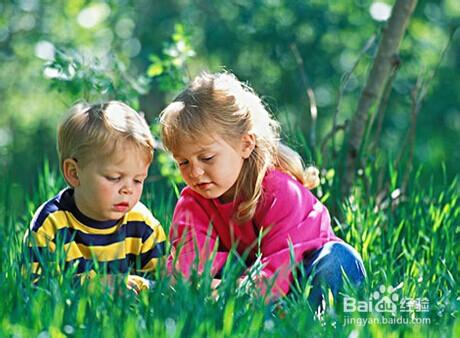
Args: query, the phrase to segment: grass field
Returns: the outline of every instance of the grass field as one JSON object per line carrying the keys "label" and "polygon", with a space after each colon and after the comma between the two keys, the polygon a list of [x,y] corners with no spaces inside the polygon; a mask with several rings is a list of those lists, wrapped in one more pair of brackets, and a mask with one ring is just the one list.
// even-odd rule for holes
{"label": "grass field", "polygon": [[[237,275],[232,267],[227,270],[217,298],[211,295],[209,277],[193,278],[191,285],[179,280],[173,287],[167,277],[159,280],[154,288],[137,296],[120,288],[110,292],[95,281],[75,289],[70,276],[49,269],[38,286],[32,286],[22,271],[22,240],[32,213],[41,202],[52,196],[63,186],[56,173],[44,170],[34,194],[23,201],[13,201],[13,187],[6,177],[2,178],[0,193],[0,238],[1,242],[0,291],[0,337],[7,337],[131,337],[140,336],[163,337],[320,337],[324,336],[345,337],[460,337],[460,321],[456,317],[459,307],[459,295],[458,290],[460,213],[456,181],[437,184],[422,179],[415,173],[410,180],[406,193],[400,194],[397,189],[400,178],[398,171],[390,173],[388,193],[382,198],[374,192],[364,194],[358,186],[349,202],[341,204],[342,222],[333,224],[336,233],[357,249],[363,257],[368,276],[363,295],[348,299],[348,305],[357,304],[360,311],[349,312],[343,303],[331,304],[321,318],[313,317],[306,300],[308,289],[302,289],[277,304],[266,305],[261,298],[234,288]],[[168,228],[175,200],[174,189],[153,182],[146,185],[143,201],[151,208],[158,219]],[[382,312],[377,303],[388,296],[397,307],[396,313]],[[14,205],[25,205],[23,215],[12,211]],[[323,196],[330,196],[327,192],[328,182],[323,182]],[[324,197],[326,206],[333,197]]]}

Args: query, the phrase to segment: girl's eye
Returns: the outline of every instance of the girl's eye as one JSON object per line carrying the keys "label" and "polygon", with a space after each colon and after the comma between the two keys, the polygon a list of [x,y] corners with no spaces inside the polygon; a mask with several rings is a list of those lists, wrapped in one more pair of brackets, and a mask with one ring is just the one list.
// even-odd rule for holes
{"label": "girl's eye", "polygon": [[106,176],[106,179],[112,182],[117,182],[121,179],[120,177],[116,177]]}
{"label": "girl's eye", "polygon": [[179,166],[183,166],[189,163],[187,162],[189,161],[179,161],[178,164]]}
{"label": "girl's eye", "polygon": [[204,162],[210,161],[215,157],[213,156],[210,156],[202,158],[202,161],[206,161]]}
{"label": "girl's eye", "polygon": [[141,180],[137,180],[137,179],[133,181],[137,184],[143,184],[143,181]]}

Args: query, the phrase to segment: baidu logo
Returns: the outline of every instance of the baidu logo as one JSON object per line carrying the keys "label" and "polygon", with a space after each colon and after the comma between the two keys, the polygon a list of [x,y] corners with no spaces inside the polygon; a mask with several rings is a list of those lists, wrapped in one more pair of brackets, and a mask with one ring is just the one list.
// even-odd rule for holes
{"label": "baidu logo", "polygon": [[381,285],[378,291],[373,291],[372,297],[376,303],[375,304],[375,311],[380,312],[389,312],[395,314],[398,308],[399,296],[397,293],[393,293],[393,289],[390,285],[387,289],[384,285]]}
{"label": "baidu logo", "polygon": [[350,297],[344,297],[344,312],[368,312],[389,313],[394,315],[398,312],[429,312],[429,300],[426,298],[401,298],[394,288],[391,286],[380,285],[378,289],[371,294],[370,298],[366,301],[359,301]]}

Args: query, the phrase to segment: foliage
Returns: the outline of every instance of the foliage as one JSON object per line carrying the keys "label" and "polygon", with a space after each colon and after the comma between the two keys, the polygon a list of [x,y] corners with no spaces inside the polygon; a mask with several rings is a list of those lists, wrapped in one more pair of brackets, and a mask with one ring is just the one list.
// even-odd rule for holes
{"label": "foliage", "polygon": [[[0,111],[0,166],[11,171],[12,179],[28,187],[36,183],[28,178],[36,176],[36,167],[43,160],[33,146],[41,140],[52,145],[54,141],[53,128],[46,128],[38,137],[38,126],[42,120],[51,127],[73,102],[86,96],[92,101],[115,96],[139,107],[151,122],[173,96],[183,81],[203,69],[214,71],[227,68],[252,85],[261,94],[282,123],[296,125],[306,136],[314,128],[319,141],[329,132],[334,118],[339,126],[348,120],[355,106],[385,21],[379,21],[371,11],[374,0],[335,2],[313,1],[308,2],[254,1],[207,2],[110,0],[106,1],[40,2],[30,1],[8,2],[0,4],[4,16],[0,21]],[[386,157],[385,161],[396,157],[410,127],[411,93],[420,77],[431,72],[436,66],[452,31],[458,26],[460,12],[454,0],[431,1],[420,0],[408,28],[408,34],[401,47],[401,65],[389,90],[389,100],[382,118],[382,129],[380,133],[369,132],[375,151]],[[458,34],[452,36],[452,45],[434,78],[429,80],[426,98],[417,117],[416,143],[414,149],[414,162],[438,168],[440,163],[445,162],[449,178],[457,173],[460,153],[455,144],[459,132],[458,89]],[[66,65],[70,60],[59,66],[60,49],[72,57],[89,78],[76,76],[63,92],[47,91],[49,81],[38,71],[43,59],[51,63],[56,62],[57,71],[72,72]],[[303,62],[303,67],[315,96],[318,110],[318,123],[312,127],[310,115],[305,112],[309,104],[299,66],[291,46],[296,47]],[[310,149],[311,157],[305,158],[329,169],[330,159],[337,157],[330,142],[325,153],[320,149]],[[372,45],[362,54],[363,47],[372,36],[377,36]],[[143,74],[148,68],[154,77],[147,81]],[[342,74],[348,74],[346,85],[341,88]],[[336,144],[342,142],[342,134],[337,134]],[[31,158],[25,163],[19,164],[20,158]],[[37,135],[32,138],[23,138],[24,134]],[[310,140],[305,145],[312,147]]]}
{"label": "foliage", "polygon": [[183,88],[190,79],[189,72],[187,68],[187,63],[191,57],[195,56],[195,52],[191,46],[189,37],[186,33],[183,24],[176,24],[174,33],[172,36],[172,42],[165,45],[163,52],[163,56],[161,57],[154,54],[150,55],[150,59],[151,63],[147,70],[147,75],[155,79],[158,83],[160,89],[167,92],[174,92]]}
{"label": "foliage", "polygon": [[53,60],[46,63],[44,73],[51,80],[50,88],[68,94],[77,99],[82,99],[87,101],[116,99],[123,101],[137,109],[139,106],[139,96],[144,95],[148,92],[148,79],[144,76],[131,77],[127,72],[125,64],[114,56],[103,61],[96,58],[86,58],[73,49],[67,51],[58,49]]}
{"label": "foliage", "polygon": [[[353,295],[366,301],[380,285],[395,287],[399,295],[415,299],[426,297],[429,301],[429,313],[411,312],[400,314],[409,321],[413,316],[429,318],[432,323],[421,325],[411,324],[389,325],[346,323],[350,316],[370,319],[381,318],[382,314],[374,310],[367,313],[345,313],[340,302],[331,304],[321,318],[315,318],[307,302],[308,284],[276,304],[266,304],[258,294],[248,293],[234,287],[242,268],[231,265],[226,266],[222,284],[218,289],[218,297],[213,296],[210,289],[211,278],[206,275],[193,276],[190,284],[179,278],[174,285],[169,277],[159,277],[153,289],[136,296],[117,283],[113,292],[97,278],[76,289],[69,274],[56,273],[51,267],[37,286],[32,286],[28,279],[29,271],[21,271],[21,262],[27,264],[27,256],[22,255],[22,239],[29,217],[16,217],[7,212],[10,184],[2,181],[0,200],[0,220],[4,226],[0,228],[2,263],[0,267],[0,292],[4,295],[0,310],[2,321],[0,335],[5,336],[116,336],[201,337],[241,336],[248,337],[272,336],[277,337],[301,332],[303,336],[334,336],[338,337],[361,336],[441,336],[452,337],[458,335],[459,322],[455,317],[459,307],[457,296],[458,261],[459,251],[456,241],[460,222],[459,196],[454,189],[455,182],[446,182],[446,188],[419,181],[420,168],[409,184],[408,194],[398,195],[398,181],[403,173],[395,170],[391,175],[392,188],[381,201],[374,190],[369,196],[361,185],[355,188],[352,198],[342,205],[346,221],[335,225],[336,234],[353,244],[363,257],[368,276],[363,295]],[[172,187],[158,192],[156,185],[148,183],[143,200],[166,227],[169,223],[175,199]],[[28,215],[44,200],[57,192],[64,182],[56,181],[57,174],[45,169],[40,179],[43,183],[30,199]],[[323,179],[322,187],[323,197],[328,195],[329,180]],[[162,266],[157,274],[157,279],[166,268]]]}

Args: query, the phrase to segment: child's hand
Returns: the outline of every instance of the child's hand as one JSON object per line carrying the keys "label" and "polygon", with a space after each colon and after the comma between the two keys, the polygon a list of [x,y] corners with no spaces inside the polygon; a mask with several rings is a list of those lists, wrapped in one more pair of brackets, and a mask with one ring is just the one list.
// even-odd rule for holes
{"label": "child's hand", "polygon": [[213,290],[217,289],[217,288],[220,284],[221,283],[221,279],[213,279],[211,283],[211,287]]}
{"label": "child's hand", "polygon": [[244,290],[244,292],[249,293],[252,289],[256,288],[261,284],[262,284],[264,280],[264,276],[262,275],[256,275],[252,276],[246,275],[244,276],[239,278],[237,282],[240,289]]}
{"label": "child's hand", "polygon": [[134,275],[128,275],[127,282],[126,280],[126,285],[128,289],[133,291],[136,295],[140,293],[141,291],[149,289],[154,286],[154,282],[140,276]]}
{"label": "child's hand", "polygon": [[217,289],[221,283],[221,279],[213,279],[211,282],[211,287],[212,291],[211,293],[213,298],[216,300],[218,299],[218,293]]}
{"label": "child's hand", "polygon": [[[147,279],[140,276],[134,275],[127,275],[126,279],[122,280],[123,276],[116,274],[108,274],[100,278],[103,284],[104,284],[113,292],[117,283],[121,283],[126,285],[127,289],[133,291],[137,296],[141,291],[152,288],[155,282]],[[123,290],[119,289],[120,293]]]}
{"label": "child's hand", "polygon": [[251,296],[256,298],[264,295],[266,303],[276,300],[276,297],[272,294],[271,290],[267,290],[267,279],[266,275],[262,272],[258,273],[260,274],[254,275],[246,275],[239,278],[237,282],[238,286],[238,292],[240,293],[247,294]]}
{"label": "child's hand", "polygon": [[250,292],[254,289],[255,282],[254,279],[249,279],[251,278],[247,275],[244,276],[239,278],[237,281],[238,290],[246,294],[251,294],[254,292]]}

